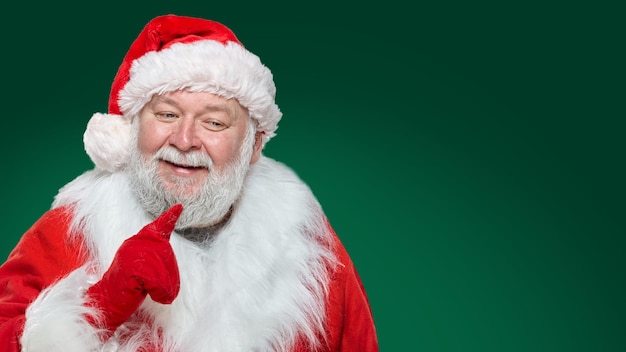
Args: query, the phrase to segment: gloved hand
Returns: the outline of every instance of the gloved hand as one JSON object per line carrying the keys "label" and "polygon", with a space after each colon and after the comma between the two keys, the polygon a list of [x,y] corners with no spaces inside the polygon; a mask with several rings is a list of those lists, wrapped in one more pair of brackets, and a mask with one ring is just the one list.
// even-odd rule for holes
{"label": "gloved hand", "polygon": [[180,288],[180,280],[177,262],[172,248],[169,242],[170,236],[182,211],[182,205],[177,204],[140,230],[137,234],[124,241],[116,253],[112,263],[101,279],[87,290],[87,305],[100,310],[102,315],[99,319],[88,317],[89,322],[95,327],[104,328],[111,334],[135,312],[148,294],[156,302],[169,305],[176,297]]}

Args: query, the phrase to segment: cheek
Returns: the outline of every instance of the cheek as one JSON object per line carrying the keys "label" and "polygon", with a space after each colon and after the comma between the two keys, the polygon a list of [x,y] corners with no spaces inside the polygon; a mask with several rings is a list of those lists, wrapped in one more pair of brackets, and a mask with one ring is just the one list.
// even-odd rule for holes
{"label": "cheek", "polygon": [[138,146],[139,151],[144,155],[150,155],[154,153],[163,146],[164,142],[166,139],[166,134],[154,126],[149,124],[144,123],[140,123],[138,132],[138,136],[137,140]]}
{"label": "cheek", "polygon": [[207,151],[208,151],[209,155],[217,166],[222,166],[233,160],[239,156],[241,141],[239,141],[235,138],[216,138],[214,137],[210,139],[205,139],[204,146]]}

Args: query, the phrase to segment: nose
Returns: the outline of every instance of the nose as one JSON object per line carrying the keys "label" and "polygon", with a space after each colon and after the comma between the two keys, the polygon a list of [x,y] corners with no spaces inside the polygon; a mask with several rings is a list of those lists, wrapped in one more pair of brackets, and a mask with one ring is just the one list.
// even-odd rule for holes
{"label": "nose", "polygon": [[196,132],[196,126],[195,119],[191,118],[183,117],[177,121],[173,127],[173,130],[170,136],[169,143],[173,146],[182,151],[189,151],[197,149],[201,147],[200,141]]}

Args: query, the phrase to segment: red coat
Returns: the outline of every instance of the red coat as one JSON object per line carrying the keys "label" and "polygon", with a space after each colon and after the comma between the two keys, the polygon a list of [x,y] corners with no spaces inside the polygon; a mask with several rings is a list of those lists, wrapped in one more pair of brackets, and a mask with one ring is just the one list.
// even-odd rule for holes
{"label": "red coat", "polygon": [[[26,311],[30,304],[47,288],[54,285],[57,281],[85,264],[90,258],[89,250],[80,236],[72,240],[68,237],[68,226],[72,215],[67,208],[59,207],[48,212],[26,232],[7,260],[0,268],[0,351],[14,352],[21,351],[20,342],[26,320]],[[328,345],[322,351],[337,351],[374,352],[379,350],[372,315],[364,289],[352,262],[344,248],[335,235],[335,253],[340,264],[332,274],[326,305],[326,327],[328,338]],[[301,339],[291,351],[312,351]],[[64,350],[61,345],[58,350]]]}

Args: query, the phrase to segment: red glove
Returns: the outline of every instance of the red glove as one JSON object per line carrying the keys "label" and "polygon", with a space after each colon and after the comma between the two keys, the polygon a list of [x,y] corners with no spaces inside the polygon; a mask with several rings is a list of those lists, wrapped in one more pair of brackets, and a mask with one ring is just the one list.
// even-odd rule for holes
{"label": "red glove", "polygon": [[94,307],[101,311],[101,319],[97,320],[92,317],[88,318],[91,324],[96,327],[106,328],[111,334],[135,312],[148,294],[158,303],[169,304],[176,298],[180,288],[180,280],[177,262],[172,248],[169,242],[170,236],[182,211],[182,205],[178,204],[169,209],[151,223],[142,228],[136,235],[124,241],[118,250],[109,268],[104,274],[101,280],[89,288],[87,292],[87,305]]}

